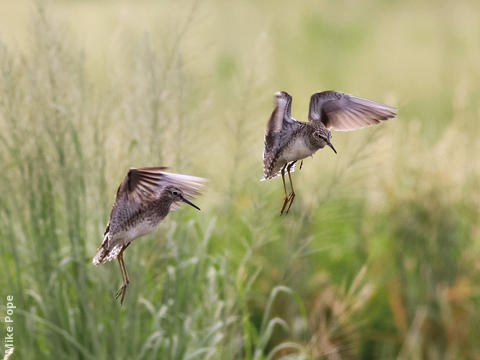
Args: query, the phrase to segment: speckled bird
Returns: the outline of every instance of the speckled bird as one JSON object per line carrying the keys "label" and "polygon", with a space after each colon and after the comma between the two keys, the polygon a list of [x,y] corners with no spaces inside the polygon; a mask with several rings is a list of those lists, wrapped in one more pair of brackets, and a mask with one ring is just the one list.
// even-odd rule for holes
{"label": "speckled bird", "polygon": [[93,259],[93,263],[97,265],[114,259],[118,260],[122,274],[123,282],[115,297],[120,299],[122,305],[123,303],[129,280],[123,258],[123,253],[133,240],[150,233],[156,230],[163,219],[168,215],[169,211],[178,208],[182,202],[201,210],[190,201],[196,195],[200,195],[199,191],[206,179],[190,176],[165,172],[165,167],[136,168],[131,168],[123,181],[118,188],[116,197],[104,235],[102,243]]}
{"label": "speckled bird", "polygon": [[[297,161],[313,155],[318,149],[322,149],[327,145],[336,153],[335,149],[331,142],[331,129],[339,131],[351,131],[370,126],[395,117],[395,108],[373,101],[336,91],[325,91],[313,94],[310,101],[308,122],[300,122],[291,117],[291,109],[292,97],[285,91],[275,93],[275,108],[267,124],[265,135],[265,147],[263,156],[264,168],[264,180],[271,179],[281,174],[285,193],[281,214],[288,213],[295,197],[291,174]],[[288,173],[291,191],[288,195],[285,180],[285,172]]]}

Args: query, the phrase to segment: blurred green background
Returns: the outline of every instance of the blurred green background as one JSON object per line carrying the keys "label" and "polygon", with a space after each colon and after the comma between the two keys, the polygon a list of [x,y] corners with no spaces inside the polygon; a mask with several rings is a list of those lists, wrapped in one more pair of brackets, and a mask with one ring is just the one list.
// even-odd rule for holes
{"label": "blurred green background", "polygon": [[[0,215],[0,302],[3,320],[7,295],[14,295],[14,359],[406,359],[480,359],[480,224],[480,87],[480,3],[476,1],[218,1],[1,1],[0,6]],[[397,106],[399,117],[380,126],[352,133],[334,133],[332,141],[339,153],[320,151],[293,175],[298,195],[289,216],[279,217],[283,191],[280,179],[259,183],[262,173],[263,130],[273,108],[273,92],[286,89],[293,97],[293,117],[305,121],[311,93],[331,88]],[[122,280],[116,262],[96,267],[90,263],[102,237],[116,189],[129,167],[168,165],[172,171],[210,178],[205,193],[196,201],[203,211],[184,208],[169,215],[157,232],[139,240],[125,254],[131,281],[123,308],[113,297]],[[7,327],[2,320],[2,337]]]}

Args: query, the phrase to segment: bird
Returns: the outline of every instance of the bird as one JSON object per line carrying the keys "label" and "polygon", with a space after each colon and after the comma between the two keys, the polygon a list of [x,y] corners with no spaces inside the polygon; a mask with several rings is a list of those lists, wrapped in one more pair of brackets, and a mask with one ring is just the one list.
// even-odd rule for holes
{"label": "bird", "polygon": [[123,282],[116,294],[115,299],[119,298],[122,306],[129,280],[123,257],[124,251],[135,239],[155,231],[170,211],[179,207],[183,202],[199,210],[201,209],[191,202],[195,195],[200,195],[200,189],[206,179],[187,175],[168,173],[166,167],[147,167],[145,168],[131,168],[118,188],[107,226],[103,236],[103,242],[97,250],[92,262],[96,265],[110,261],[116,258],[120,266]]}
{"label": "bird", "polygon": [[[331,129],[338,131],[351,131],[370,126],[395,117],[396,108],[387,105],[334,90],[328,90],[312,94],[310,101],[308,122],[300,122],[292,117],[291,112],[292,96],[284,91],[275,93],[275,107],[267,124],[265,132],[264,143],[263,163],[264,177],[260,180],[265,181],[281,174],[285,195],[280,215],[288,213],[295,197],[291,174],[294,170],[296,162],[301,160],[300,170],[303,164],[303,159],[314,154],[318,150],[328,145],[335,153],[338,153],[331,142]],[[285,179],[285,171],[289,178],[291,191],[288,195]]]}

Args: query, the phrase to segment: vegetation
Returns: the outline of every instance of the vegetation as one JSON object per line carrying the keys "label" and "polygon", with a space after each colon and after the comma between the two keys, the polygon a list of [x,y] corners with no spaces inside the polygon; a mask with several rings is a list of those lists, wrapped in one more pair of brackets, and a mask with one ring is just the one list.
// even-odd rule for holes
{"label": "vegetation", "polygon": [[[0,5],[0,254],[0,294],[3,313],[7,295],[12,295],[17,308],[14,315],[15,354],[10,359],[273,359],[480,359],[480,287],[480,186],[479,93],[475,85],[480,82],[478,3],[474,1],[406,2],[368,0],[364,2],[222,2],[210,0],[203,2],[20,2]],[[335,133],[332,141],[340,154],[321,150],[293,176],[298,195],[288,216],[279,217],[283,191],[280,179],[261,183],[264,127],[272,109],[272,93],[285,89],[294,96],[293,115],[303,121],[311,93],[332,88],[399,106],[399,117],[382,126],[353,133]],[[123,308],[113,297],[122,280],[116,262],[94,267],[90,261],[100,243],[116,189],[129,167],[168,165],[172,171],[210,178],[205,194],[197,200],[202,212],[184,207],[168,216],[159,231],[140,240],[124,254],[131,281]]]}

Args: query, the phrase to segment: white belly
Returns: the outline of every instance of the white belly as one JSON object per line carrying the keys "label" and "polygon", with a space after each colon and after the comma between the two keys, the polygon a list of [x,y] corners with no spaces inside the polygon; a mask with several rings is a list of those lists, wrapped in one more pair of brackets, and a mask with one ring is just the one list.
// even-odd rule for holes
{"label": "white belly", "polygon": [[[153,226],[150,221],[145,220],[142,222],[137,224],[126,231],[117,232],[113,235],[108,233],[105,235],[104,242],[101,247],[108,243],[108,252],[105,258],[100,262],[109,261],[117,257],[120,252],[124,246],[128,246],[131,242],[137,238],[155,231],[158,226],[159,222],[154,225]],[[101,261],[97,258],[101,252],[101,249],[99,249],[94,260],[95,265]]]}
{"label": "white belly", "polygon": [[287,162],[303,159],[311,155],[312,155],[312,151],[305,143],[304,139],[301,137],[297,137],[297,139],[288,146],[288,148],[283,151],[282,158]]}
{"label": "white belly", "polygon": [[122,236],[130,241],[137,238],[150,233],[154,231],[158,227],[153,225],[152,225],[150,221],[145,220],[141,223],[137,224],[136,226],[129,229],[128,231],[124,232],[124,236]]}

